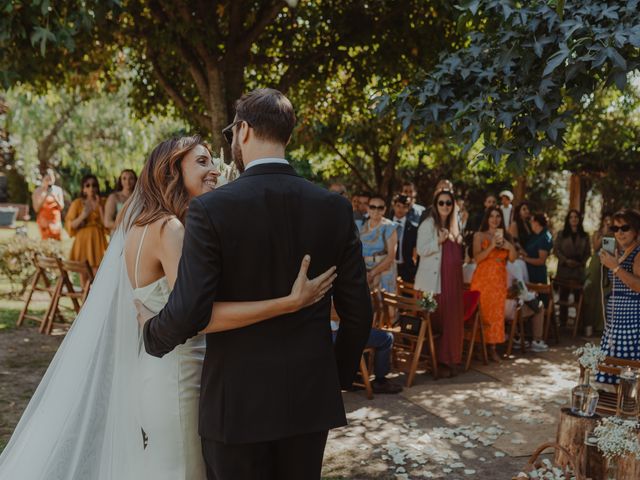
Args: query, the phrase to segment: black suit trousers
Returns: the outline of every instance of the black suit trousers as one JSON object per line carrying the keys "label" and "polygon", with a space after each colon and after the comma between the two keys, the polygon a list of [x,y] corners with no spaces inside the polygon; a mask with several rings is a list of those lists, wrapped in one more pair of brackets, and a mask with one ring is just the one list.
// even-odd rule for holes
{"label": "black suit trousers", "polygon": [[323,455],[328,433],[328,431],[300,435],[272,441],[244,444],[226,444],[217,441],[202,439],[203,455],[206,463],[208,480],[320,480]]}

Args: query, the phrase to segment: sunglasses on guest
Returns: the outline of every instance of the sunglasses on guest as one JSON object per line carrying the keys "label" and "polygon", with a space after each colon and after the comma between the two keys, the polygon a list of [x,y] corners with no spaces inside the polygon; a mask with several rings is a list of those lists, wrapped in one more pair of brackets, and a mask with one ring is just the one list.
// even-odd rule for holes
{"label": "sunglasses on guest", "polygon": [[91,183],[86,183],[83,188],[88,188],[86,187],[93,188],[98,188],[98,184],[93,182],[89,182]]}
{"label": "sunglasses on guest", "polygon": [[221,133],[223,134],[223,136],[229,145],[231,145],[233,140],[233,128],[237,125],[243,122],[243,121],[246,122],[249,127],[253,127],[250,123],[245,120],[237,120],[232,123],[223,129]]}
{"label": "sunglasses on guest", "polygon": [[620,226],[614,226],[616,225],[611,226],[610,229],[613,233],[617,233],[619,231],[623,232],[627,232],[631,230],[631,226],[629,224],[625,224]]}
{"label": "sunglasses on guest", "polygon": [[381,211],[385,209],[385,205],[371,205],[370,203],[369,208],[371,210],[377,210]]}
{"label": "sunglasses on guest", "polygon": [[449,200],[443,201],[445,200],[441,200],[439,201],[438,202],[438,206],[452,206],[453,204],[453,202]]}

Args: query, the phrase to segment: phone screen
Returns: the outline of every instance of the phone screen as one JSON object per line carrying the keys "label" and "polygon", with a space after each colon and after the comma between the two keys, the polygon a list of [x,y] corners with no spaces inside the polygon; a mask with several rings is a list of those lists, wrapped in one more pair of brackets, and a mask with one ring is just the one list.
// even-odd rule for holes
{"label": "phone screen", "polygon": [[603,237],[602,242],[602,249],[607,252],[613,255],[615,254],[615,238],[611,237]]}

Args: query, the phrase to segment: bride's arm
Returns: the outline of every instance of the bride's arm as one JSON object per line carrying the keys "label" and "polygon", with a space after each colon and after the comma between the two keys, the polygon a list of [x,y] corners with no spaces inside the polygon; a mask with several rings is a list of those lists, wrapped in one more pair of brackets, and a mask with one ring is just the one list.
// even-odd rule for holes
{"label": "bride's arm", "polygon": [[[336,276],[334,266],[310,281],[307,277],[310,259],[307,254],[303,259],[298,275],[290,294],[284,297],[260,301],[234,302],[215,302],[213,306],[210,320],[208,325],[201,333],[212,333],[245,327],[280,315],[297,311],[322,299],[331,286]],[[171,289],[176,281],[184,234],[184,226],[175,218],[168,221],[163,228],[158,256]],[[150,314],[148,318],[154,316]]]}
{"label": "bride's arm", "polygon": [[310,255],[304,255],[299,272],[290,294],[285,297],[261,301],[231,302],[214,302],[210,321],[208,325],[201,333],[212,333],[240,328],[281,315],[294,312],[320,301],[332,286],[333,282],[337,276],[335,272],[336,268],[332,267],[311,281],[307,277],[307,273],[310,263]]}

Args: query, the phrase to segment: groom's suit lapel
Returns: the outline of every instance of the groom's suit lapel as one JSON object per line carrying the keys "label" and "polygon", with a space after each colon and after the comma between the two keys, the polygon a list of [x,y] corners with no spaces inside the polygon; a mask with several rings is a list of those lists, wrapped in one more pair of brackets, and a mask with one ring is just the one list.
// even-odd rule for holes
{"label": "groom's suit lapel", "polygon": [[258,165],[254,167],[249,168],[239,176],[237,180],[254,176],[258,175],[279,174],[290,175],[298,177],[300,176],[291,165],[286,164],[274,163],[268,163],[266,164]]}

